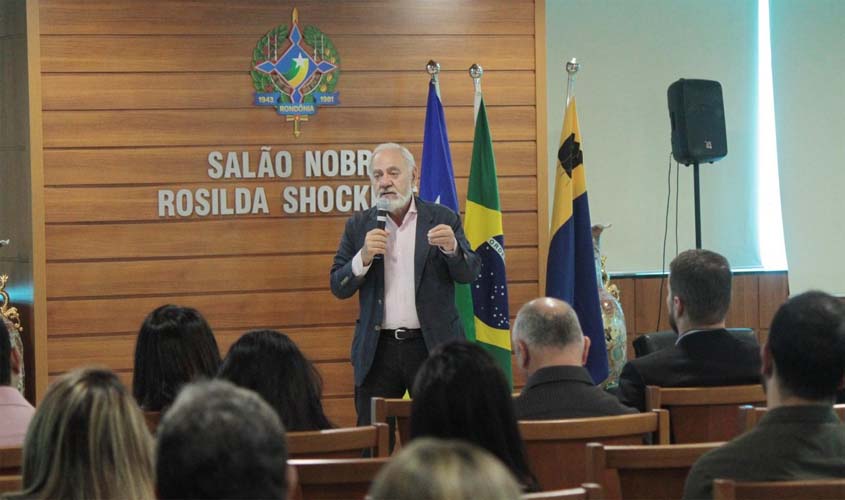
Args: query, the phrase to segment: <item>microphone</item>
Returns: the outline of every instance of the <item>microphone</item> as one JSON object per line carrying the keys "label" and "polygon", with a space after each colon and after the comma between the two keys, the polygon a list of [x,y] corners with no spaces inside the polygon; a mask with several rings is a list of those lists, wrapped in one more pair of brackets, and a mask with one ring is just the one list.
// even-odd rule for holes
{"label": "microphone", "polygon": [[380,197],[377,202],[377,227],[383,230],[385,229],[388,215],[390,202],[386,198]]}
{"label": "microphone", "polygon": [[[386,198],[380,197],[377,202],[377,228],[384,230],[386,226],[390,202]],[[373,257],[373,260],[379,260],[383,259],[383,254],[378,254]]]}

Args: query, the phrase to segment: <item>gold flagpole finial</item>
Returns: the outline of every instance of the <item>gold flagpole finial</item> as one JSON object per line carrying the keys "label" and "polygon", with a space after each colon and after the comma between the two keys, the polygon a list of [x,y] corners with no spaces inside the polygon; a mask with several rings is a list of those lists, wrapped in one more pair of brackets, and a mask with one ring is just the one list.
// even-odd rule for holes
{"label": "gold flagpole finial", "polygon": [[292,23],[294,24],[298,24],[298,9],[296,8],[294,8],[292,12]]}
{"label": "gold flagpole finial", "polygon": [[441,68],[439,63],[431,59],[426,66],[426,72],[430,75],[433,82],[438,83],[438,76]]}
{"label": "gold flagpole finial", "polygon": [[469,74],[474,82],[478,82],[482,78],[483,74],[483,68],[477,64],[472,64],[468,70]]}
{"label": "gold flagpole finial", "polygon": [[581,66],[574,57],[566,62],[565,68],[568,74],[567,81],[566,106],[568,107],[569,102],[573,94],[574,90],[575,77]]}

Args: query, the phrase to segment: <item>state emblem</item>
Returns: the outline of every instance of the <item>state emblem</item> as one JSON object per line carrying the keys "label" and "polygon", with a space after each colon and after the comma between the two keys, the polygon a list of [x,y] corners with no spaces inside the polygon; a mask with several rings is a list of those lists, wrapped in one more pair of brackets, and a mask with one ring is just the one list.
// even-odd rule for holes
{"label": "state emblem", "polygon": [[254,104],[258,106],[271,106],[288,121],[293,121],[295,138],[301,135],[300,122],[308,121],[308,117],[315,114],[319,106],[339,105],[338,94],[335,90],[340,76],[340,57],[332,41],[314,26],[307,26],[302,30],[299,25],[298,10],[294,7],[291,26],[281,25],[271,30],[259,40],[253,52],[251,76],[255,90]]}

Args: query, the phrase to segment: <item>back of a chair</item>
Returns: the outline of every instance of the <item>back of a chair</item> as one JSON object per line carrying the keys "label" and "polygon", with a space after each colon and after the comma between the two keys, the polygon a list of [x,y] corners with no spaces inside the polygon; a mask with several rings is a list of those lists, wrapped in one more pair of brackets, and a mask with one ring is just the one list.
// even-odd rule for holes
{"label": "back of a chair", "polygon": [[367,493],[374,478],[389,459],[385,457],[377,458],[333,459],[291,459],[287,463],[295,469],[298,477],[298,486],[294,498],[301,500],[316,500],[363,499]]}
{"label": "back of a chair", "polygon": [[0,475],[0,495],[10,493],[21,491],[22,487],[22,476],[19,474],[6,475]]}
{"label": "back of a chair", "polygon": [[601,486],[595,483],[583,483],[580,487],[574,488],[528,493],[521,496],[522,500],[599,500],[603,499]]}
{"label": "back of a chair", "polygon": [[612,444],[642,444],[644,436],[651,435],[653,444],[669,444],[668,428],[669,416],[667,410],[657,410],[652,412],[617,416],[556,420],[520,421],[519,428],[526,450],[528,462],[542,489],[548,490],[577,487],[586,481],[585,468],[586,464],[584,450],[587,443],[597,441]]}
{"label": "back of a chair", "polygon": [[384,423],[389,425],[389,418],[395,418],[396,425],[399,435],[399,439],[396,445],[397,449],[401,444],[409,442],[410,438],[410,418],[412,401],[407,399],[374,397],[371,401],[371,423]]}
{"label": "back of a chair", "polygon": [[[681,498],[683,494],[684,484],[690,468],[701,455],[720,446],[725,443],[704,443],[677,445],[627,446],[609,446],[599,443],[588,443],[587,448],[587,481],[600,483],[607,499],[634,499],[647,498],[655,500]],[[616,472],[618,484],[613,484],[614,478],[609,472]]]}
{"label": "back of a chair", "polygon": [[845,479],[800,480],[796,481],[764,482],[738,482],[726,479],[715,479],[713,485],[713,500],[805,500],[809,499],[820,500],[840,500],[845,498]]}
{"label": "back of a chair", "polygon": [[21,473],[22,459],[22,447],[19,446],[15,447],[4,447],[0,448],[0,475],[16,475]]}
{"label": "back of a chair", "polygon": [[670,413],[672,443],[678,444],[723,441],[728,441],[742,432],[739,420],[739,405],[746,404],[762,405],[767,400],[761,384],[707,387],[669,387],[647,386],[646,395],[646,409],[666,408]]}
{"label": "back of a chair", "polygon": [[288,445],[288,455],[292,458],[360,458],[365,450],[375,457],[388,457],[388,425],[380,423],[368,426],[310,431],[288,432],[286,436]]}
{"label": "back of a chair", "polygon": [[[769,409],[765,407],[754,407],[750,405],[743,405],[738,408],[739,415],[738,420],[741,432],[747,432],[757,425],[757,424]],[[833,406],[835,412],[841,421],[845,421],[845,404],[838,404]]]}

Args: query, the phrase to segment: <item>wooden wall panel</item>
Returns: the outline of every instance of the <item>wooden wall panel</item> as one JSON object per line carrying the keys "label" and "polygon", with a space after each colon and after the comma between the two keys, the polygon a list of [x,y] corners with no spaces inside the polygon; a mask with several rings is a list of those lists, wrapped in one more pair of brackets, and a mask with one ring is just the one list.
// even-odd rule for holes
{"label": "wooden wall panel", "polygon": [[[255,170],[261,152],[260,146],[230,145],[223,144],[213,147],[162,147],[91,149],[50,149],[44,154],[46,185],[52,187],[83,185],[147,184],[152,185],[208,181],[208,155],[211,151],[249,153],[251,169]],[[537,145],[532,141],[496,141],[494,145],[498,177],[507,177],[532,175],[536,170],[536,162],[533,153]],[[271,148],[272,154],[281,149],[289,152],[295,165],[286,181],[300,181],[305,179],[305,151],[373,149],[376,143],[352,144],[338,143],[325,148],[292,144]],[[472,151],[472,142],[458,142],[453,140],[451,144],[455,174],[459,179],[468,177]],[[414,155],[418,166],[421,162],[421,142],[404,143]],[[464,113],[471,113],[470,108],[465,108]],[[361,177],[360,181],[366,181],[366,177]]]}
{"label": "wooden wall panel", "polygon": [[[202,82],[201,86],[191,85],[183,74],[165,73],[143,73],[45,74],[44,79],[44,110],[167,109],[171,108],[190,109],[208,109],[210,102],[217,109],[252,109],[252,97],[243,91],[253,85],[249,76],[245,71],[226,73],[204,73],[197,76]],[[412,106],[424,107],[427,96],[417,91],[420,83],[420,76],[418,71],[398,72],[387,79],[383,72],[345,72],[341,75],[344,105],[349,108]],[[521,71],[485,71],[483,88],[486,101],[511,105],[534,105],[534,76]],[[471,106],[473,102],[472,85],[465,68],[458,70],[440,72],[441,96],[444,104],[452,106]]]}
{"label": "wooden wall panel", "polygon": [[[47,272],[50,279],[49,295],[55,299],[64,298],[163,295],[182,293],[234,293],[298,290],[323,290],[329,286],[329,272],[335,252],[320,254],[308,254],[224,257],[200,259],[193,258],[160,260],[79,262],[48,264]],[[508,277],[513,281],[537,282],[537,248],[514,248],[507,250]]]}
{"label": "wooden wall panel", "polygon": [[[55,373],[60,373],[86,363],[98,364],[116,370],[131,370],[134,363],[133,351],[136,339],[136,332],[115,335],[96,335],[66,336],[54,339],[49,346],[48,353],[51,369]],[[313,362],[348,362],[350,348],[352,337],[352,325],[314,328],[284,328],[284,333],[289,336]],[[251,328],[246,324],[244,329],[215,329],[215,334],[222,356],[226,355],[231,345],[244,333]]]}
{"label": "wooden wall panel", "polygon": [[[95,363],[113,368],[127,383],[131,381],[134,344],[139,325],[150,310],[166,302],[196,307],[209,319],[223,352],[247,329],[272,328],[287,332],[317,365],[324,378],[327,413],[339,424],[354,423],[349,352],[358,299],[339,301],[328,292],[328,270],[348,213],[286,214],[281,209],[283,186],[367,185],[367,177],[306,179],[304,155],[305,150],[371,149],[384,140],[407,144],[420,164],[428,78],[423,67],[430,58],[442,64],[441,90],[452,149],[459,199],[465,194],[474,133],[472,83],[465,70],[476,61],[485,67],[483,84],[497,160],[508,258],[509,299],[512,312],[538,294],[538,191],[538,166],[536,106],[534,2],[525,0],[417,0],[342,2],[307,0],[298,3],[301,26],[315,25],[331,38],[341,55],[340,106],[323,108],[302,127],[303,137],[294,139],[291,124],[268,109],[254,107],[250,71],[252,50],[262,35],[279,24],[290,24],[292,3],[274,0],[239,3],[220,0],[40,0],[41,107],[43,111],[47,271],[47,372],[51,379],[82,364]],[[265,186],[271,213],[265,216],[158,218],[156,197],[160,189],[232,188]],[[249,151],[255,170],[262,145],[293,154],[293,175],[288,179],[214,180],[207,175],[209,151]]]}
{"label": "wooden wall panel", "polygon": [[[351,325],[357,316],[357,297],[338,301],[328,289],[317,291],[279,292],[258,293],[175,295],[151,297],[109,298],[91,298],[68,300],[54,299],[48,302],[48,324],[50,336],[91,335],[136,332],[144,317],[155,308],[163,304],[172,303],[196,308],[202,312],[214,329],[262,328],[282,328]],[[537,296],[536,283],[516,283],[509,284],[509,308],[516,312],[522,304]]]}
{"label": "wooden wall panel", "polygon": [[[112,186],[107,188],[91,187],[46,188],[47,200],[45,210],[48,223],[139,221],[151,221],[166,220],[158,215],[158,192],[163,189],[175,191],[179,189],[228,189],[228,207],[234,207],[234,190],[238,187],[264,187],[268,203],[269,216],[283,216],[281,192],[287,185],[279,183],[260,183],[220,181],[213,183],[131,187]],[[508,177],[499,180],[501,206],[510,211],[536,211],[537,186],[535,177]],[[318,186],[367,185],[364,181],[331,180],[305,181],[291,185],[298,187]],[[455,184],[459,192],[466,193],[467,179],[458,177]],[[312,220],[328,216],[321,214],[301,214]],[[208,219],[233,216],[192,216],[190,217]],[[460,208],[463,213],[465,199],[460,199]],[[257,215],[265,219],[268,215]]]}
{"label": "wooden wall panel", "polygon": [[[44,116],[45,148],[77,147],[171,146],[212,145],[231,143],[257,146],[296,142],[287,124],[269,109],[238,109],[228,110],[223,121],[218,110],[184,110],[45,111]],[[359,141],[369,143],[387,140],[398,142],[421,142],[422,138],[425,108],[394,108],[389,112],[376,108],[337,108],[323,110],[305,126],[309,142],[315,144],[333,144]],[[488,114],[491,128],[496,131],[496,140],[533,141],[536,133],[534,125],[534,108],[526,106],[489,107]],[[446,107],[445,112],[451,141],[473,141],[473,114],[464,107]]]}
{"label": "wooden wall panel", "polygon": [[739,325],[757,330],[760,328],[759,313],[759,307],[760,297],[758,283],[759,275],[754,274],[735,275],[732,284],[732,296],[731,305],[726,320],[727,325]]}
{"label": "wooden wall panel", "polygon": [[[310,232],[305,229],[313,222],[307,217],[280,217],[269,219],[254,218],[248,219],[217,218],[209,220],[192,219],[187,221],[175,221],[123,224],[54,224],[48,227],[47,259],[51,262],[64,261],[116,259],[129,259],[138,257],[138,248],[144,248],[144,258],[284,254],[307,252],[334,252],[338,246],[340,234],[346,221],[346,215],[324,217],[321,221],[322,232]],[[512,212],[503,214],[503,224],[506,248],[536,247],[536,212]],[[196,245],[197,240],[207,242],[203,245]]]}
{"label": "wooden wall panel", "polygon": [[430,0],[423,2],[412,0],[357,0],[353,2],[334,2],[303,0],[292,3],[275,0],[254,0],[242,5],[234,4],[229,0],[206,0],[190,3],[167,0],[145,0],[143,8],[138,8],[137,0],[90,0],[71,2],[64,0],[41,0],[42,34],[84,34],[99,33],[150,35],[172,34],[183,35],[207,35],[248,34],[260,37],[276,24],[289,24],[291,6],[297,6],[302,25],[315,24],[326,34],[386,35],[495,34],[525,35],[534,33],[534,3],[530,0]]}
{"label": "wooden wall panel", "polygon": [[[149,72],[164,72],[185,73],[227,71],[243,71],[251,65],[253,49],[262,35],[229,35],[197,38],[178,35],[145,36],[73,35],[42,36],[42,69],[44,73]],[[479,60],[485,69],[534,71],[534,37],[530,35],[431,35],[422,44],[419,35],[394,35],[390,37],[349,35],[330,36],[332,41],[339,51],[343,70],[350,71],[422,71],[428,59],[434,59],[446,70],[464,70]],[[275,24],[289,24],[289,19],[280,19]],[[276,26],[269,21],[268,30]]]}

